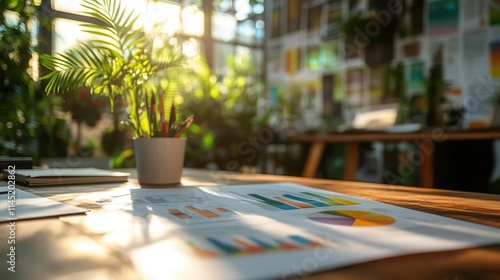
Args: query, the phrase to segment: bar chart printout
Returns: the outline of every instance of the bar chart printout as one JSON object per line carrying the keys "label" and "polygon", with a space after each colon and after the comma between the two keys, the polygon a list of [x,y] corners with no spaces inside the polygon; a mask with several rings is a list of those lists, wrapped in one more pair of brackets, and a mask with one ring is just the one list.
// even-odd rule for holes
{"label": "bar chart printout", "polygon": [[297,234],[287,236],[273,237],[265,235],[241,235],[227,236],[205,237],[202,241],[198,240],[197,242],[189,241],[187,243],[194,253],[200,257],[208,258],[217,257],[242,256],[273,252],[280,252],[306,250],[325,246],[324,244],[310,237],[302,236]]}
{"label": "bar chart printout", "polygon": [[343,206],[360,204],[357,202],[349,199],[338,197],[330,197],[309,192],[291,193],[285,193],[277,192],[273,193],[267,192],[262,192],[260,193],[249,193],[244,197],[248,200],[249,198],[251,203],[264,209],[273,211],[288,210],[293,210],[309,208],[316,208],[334,206]]}
{"label": "bar chart printout", "polygon": [[234,213],[234,212],[223,207],[213,207],[209,209],[205,209],[201,207],[197,207],[190,205],[183,206],[185,207],[170,208],[166,211],[171,215],[179,219],[213,219],[225,217],[229,217],[237,214]]}
{"label": "bar chart printout", "polygon": [[[174,275],[173,279],[194,279],[227,280],[247,278],[258,279],[284,279],[293,272],[292,264],[304,268],[312,258],[317,258],[318,271],[338,268],[353,264],[398,256],[499,244],[500,234],[498,229],[482,225],[430,214],[348,195],[283,182],[277,183],[152,190],[131,190],[135,214],[151,213],[167,219],[148,219],[148,228],[169,229],[166,233],[160,232],[165,238],[151,246],[134,246],[135,250],[130,257],[141,272],[152,273],[150,279],[164,279],[164,275]],[[165,254],[172,257],[173,262],[157,257]],[[223,215],[234,215],[227,218]]]}

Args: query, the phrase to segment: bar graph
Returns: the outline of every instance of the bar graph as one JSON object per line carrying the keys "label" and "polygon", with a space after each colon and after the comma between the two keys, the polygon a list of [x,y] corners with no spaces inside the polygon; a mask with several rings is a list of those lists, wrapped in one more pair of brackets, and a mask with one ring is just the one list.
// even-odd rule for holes
{"label": "bar graph", "polygon": [[251,203],[258,206],[263,209],[272,211],[287,210],[292,210],[310,208],[317,208],[335,206],[343,206],[360,204],[360,203],[349,199],[338,197],[329,197],[315,193],[310,192],[290,193],[282,193],[269,191],[264,193],[251,193],[247,194],[246,199],[251,198]]}
{"label": "bar graph", "polygon": [[192,206],[186,206],[185,208],[195,212],[205,217],[210,219],[213,218],[217,218],[221,216],[209,210],[203,209],[199,209]]}
{"label": "bar graph", "polygon": [[214,219],[233,216],[237,214],[232,211],[227,209],[223,207],[204,207],[210,209],[201,209],[201,207],[196,207],[192,205],[187,205],[179,207],[167,209],[167,213],[176,218],[182,220],[201,220]]}
{"label": "bar graph", "polygon": [[157,204],[166,203],[167,201],[160,197],[158,197],[146,196],[145,199],[150,202],[154,204]]}
{"label": "bar graph", "polygon": [[137,199],[132,199],[133,203],[136,204],[145,204],[147,203],[142,200],[143,199],[135,198]]}
{"label": "bar graph", "polygon": [[298,209],[300,208],[281,202],[276,200],[270,199],[260,195],[256,194],[247,194],[252,197],[257,198],[258,201],[269,205],[280,209],[283,210],[287,210]]}
{"label": "bar graph", "polygon": [[336,206],[341,205],[353,205],[358,204],[360,203],[356,202],[343,198],[335,197],[330,198],[316,194],[308,192],[302,192],[302,194],[303,194],[317,198],[321,201],[330,205]]}
{"label": "bar graph", "polygon": [[180,219],[189,219],[193,217],[177,209],[168,209],[168,212],[176,217]]}
{"label": "bar graph", "polygon": [[276,199],[291,205],[301,208],[315,208],[315,207],[309,204],[303,203],[289,199],[284,198],[280,197],[277,197]]}
{"label": "bar graph", "polygon": [[319,202],[315,200],[304,198],[289,194],[283,194],[283,196],[289,198],[309,204],[316,207],[324,207],[329,206],[331,205],[321,202]]}
{"label": "bar graph", "polygon": [[251,255],[272,252],[281,252],[303,250],[311,249],[325,246],[319,242],[311,239],[311,238],[299,235],[292,235],[277,237],[271,237],[267,235],[262,236],[244,235],[234,235],[236,236],[206,237],[203,241],[196,244],[193,242],[188,242],[188,244],[195,254],[201,257],[207,258],[218,257],[224,257],[244,255]]}
{"label": "bar graph", "polygon": [[149,190],[143,191],[135,190],[131,192],[131,196],[133,203],[141,207],[146,205],[151,206],[167,206],[178,203],[190,204],[195,203],[201,204],[202,203],[208,203],[210,200],[208,196],[203,192],[199,190],[194,189],[192,190],[183,191],[177,190],[167,190],[159,192],[155,190]]}

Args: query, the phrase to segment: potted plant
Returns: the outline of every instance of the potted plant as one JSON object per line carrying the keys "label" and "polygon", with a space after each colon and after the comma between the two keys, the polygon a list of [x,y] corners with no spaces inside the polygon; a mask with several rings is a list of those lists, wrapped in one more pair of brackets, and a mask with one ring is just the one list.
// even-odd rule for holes
{"label": "potted plant", "polygon": [[[82,23],[83,31],[93,36],[86,42],[81,42],[67,51],[53,55],[41,54],[41,63],[51,71],[41,79],[49,79],[45,90],[49,93],[61,93],[80,87],[88,87],[92,94],[108,96],[112,110],[117,110],[116,103],[127,104],[128,117],[127,122],[134,132],[134,143],[139,182],[143,184],[179,184],[184,159],[185,139],[178,137],[192,121],[192,116],[183,122],[176,122],[172,94],[175,94],[175,77],[186,64],[187,59],[182,53],[180,44],[169,44],[171,37],[162,38],[160,33],[153,36],[141,28],[136,28],[138,16],[127,10],[116,0],[83,0],[82,6],[86,9],[85,15],[96,19],[103,24]],[[164,106],[167,101],[171,101],[173,106]]]}

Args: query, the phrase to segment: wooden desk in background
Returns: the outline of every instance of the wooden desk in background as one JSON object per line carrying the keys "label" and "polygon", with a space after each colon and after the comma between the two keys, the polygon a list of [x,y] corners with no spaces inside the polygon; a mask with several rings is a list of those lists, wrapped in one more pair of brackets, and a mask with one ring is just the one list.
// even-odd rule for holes
{"label": "wooden desk in background", "polygon": [[[30,188],[19,188],[66,203],[92,209],[92,211],[106,214],[109,218],[105,224],[93,219],[92,215],[22,221],[18,221],[16,231],[17,264],[15,273],[8,271],[5,266],[0,272],[0,279],[128,279],[132,280],[149,279],[137,270],[128,252],[119,250],[109,244],[119,241],[127,242],[128,232],[110,236],[110,232],[122,225],[125,221],[111,209],[104,208],[99,201],[107,196],[112,196],[121,193],[130,193],[130,189],[137,188],[135,170],[123,170],[132,173],[130,183]],[[495,195],[377,184],[282,176],[253,174],[241,174],[189,169],[184,169],[182,182],[184,186],[219,185],[271,182],[293,182],[308,186],[347,194],[407,208],[496,227],[500,227],[500,195]],[[316,272],[306,277],[310,279],[455,279],[500,279],[500,245],[442,252],[423,253],[377,260],[323,272]],[[4,222],[0,228],[0,252],[5,256],[9,245],[5,241],[8,234],[8,228]],[[72,219],[85,219],[92,228],[92,232],[81,229]],[[160,240],[149,240],[147,245],[152,246]],[[159,261],[174,261],[167,258]],[[168,274],[161,279],[170,279]],[[145,258],[138,261],[149,261]]]}
{"label": "wooden desk in background", "polygon": [[344,179],[350,181],[354,181],[356,172],[358,165],[359,145],[363,142],[396,142],[400,141],[411,142],[415,142],[420,148],[421,162],[420,166],[421,172],[421,184],[423,187],[432,188],[434,179],[433,172],[433,143],[457,140],[475,140],[496,139],[500,139],[500,130],[454,131],[447,131],[437,128],[415,132],[405,133],[396,133],[365,131],[331,133],[329,134],[307,134],[292,136],[287,139],[288,142],[297,143],[297,142],[308,143],[312,143],[309,152],[302,174],[303,177],[315,177],[324,151],[325,145],[329,143],[340,143],[347,144],[347,154],[345,164]]}

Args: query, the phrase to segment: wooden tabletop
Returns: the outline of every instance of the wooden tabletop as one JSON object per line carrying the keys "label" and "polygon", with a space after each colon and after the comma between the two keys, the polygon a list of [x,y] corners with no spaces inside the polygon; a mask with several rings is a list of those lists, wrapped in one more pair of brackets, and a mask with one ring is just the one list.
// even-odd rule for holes
{"label": "wooden tabletop", "polygon": [[[119,242],[119,236],[112,240],[106,234],[106,228],[120,220],[110,220],[111,225],[94,223],[95,228],[92,233],[84,231],[73,220],[85,220],[92,223],[91,216],[79,216],[52,218],[17,222],[16,235],[16,273],[8,272],[5,263],[0,271],[0,279],[147,279],[136,270],[128,254],[117,249],[109,244]],[[185,169],[182,182],[184,186],[215,185],[225,185],[262,182],[281,182],[286,181],[361,197],[421,211],[492,226],[500,228],[500,195],[472,193],[377,184],[257,174],[243,174],[189,169]],[[307,279],[461,279],[500,279],[500,245],[436,253],[416,254],[379,260],[324,272],[317,272],[307,275]],[[111,209],[105,209],[93,198],[105,196],[109,193],[117,193],[138,187],[134,178],[129,183],[59,187],[21,188],[55,200],[92,209],[92,212],[113,213]],[[0,228],[0,251],[4,259],[8,248],[5,241],[9,232],[4,222]]]}
{"label": "wooden tabletop", "polygon": [[441,128],[426,128],[414,132],[394,133],[382,131],[371,131],[367,130],[357,131],[352,131],[325,133],[308,133],[295,135],[291,136],[286,139],[289,142],[314,142],[337,143],[360,142],[385,141],[401,141],[424,140],[433,140],[436,142],[443,142],[449,140],[473,140],[496,139],[500,138],[500,130],[497,129],[493,130],[448,130]]}
{"label": "wooden tabletop", "polygon": [[354,181],[358,165],[359,144],[363,142],[372,142],[376,141],[389,142],[396,142],[400,141],[416,143],[418,147],[417,151],[420,151],[420,156],[422,160],[419,166],[421,170],[420,175],[420,185],[431,189],[434,185],[433,162],[432,156],[435,143],[442,143],[446,141],[469,140],[481,140],[500,139],[500,129],[454,130],[439,128],[424,128],[417,131],[396,133],[392,132],[363,130],[325,133],[308,133],[290,136],[285,141],[289,143],[310,143],[311,145],[302,173],[302,177],[315,177],[317,173],[327,143],[343,143],[347,144],[347,150],[343,180]]}

